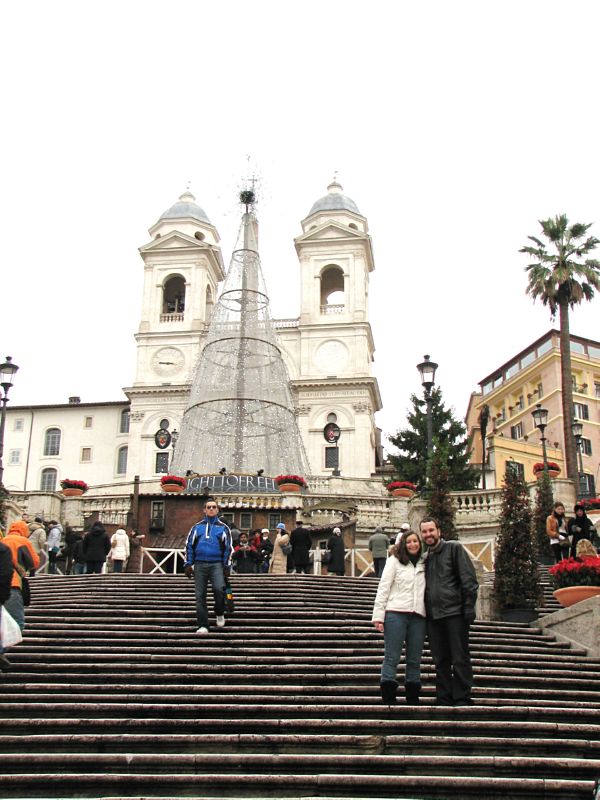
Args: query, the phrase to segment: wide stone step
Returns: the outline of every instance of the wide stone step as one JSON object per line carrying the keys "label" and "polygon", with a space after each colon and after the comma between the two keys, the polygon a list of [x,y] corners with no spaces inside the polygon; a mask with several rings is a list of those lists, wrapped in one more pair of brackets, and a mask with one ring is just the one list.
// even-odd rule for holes
{"label": "wide stone step", "polygon": [[524,800],[556,798],[556,800],[590,799],[594,784],[592,780],[571,780],[532,778],[471,777],[438,775],[429,776],[409,775],[368,775],[341,773],[274,775],[223,774],[220,770],[214,773],[197,774],[163,773],[156,775],[137,775],[112,773],[15,775],[0,776],[0,789],[4,798],[45,797],[94,798],[173,798],[192,797],[198,800],[202,798],[295,798],[325,797],[368,798],[409,798],[423,800],[474,797],[490,800]]}

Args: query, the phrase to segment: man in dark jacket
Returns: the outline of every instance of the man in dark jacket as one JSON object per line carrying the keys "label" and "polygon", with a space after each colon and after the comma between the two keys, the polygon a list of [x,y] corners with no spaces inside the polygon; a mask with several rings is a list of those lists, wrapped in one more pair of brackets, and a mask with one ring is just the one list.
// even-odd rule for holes
{"label": "man in dark jacket", "polygon": [[[299,521],[296,528],[291,532],[290,542],[292,549],[292,554],[295,570],[297,574],[303,573],[307,575],[310,571],[310,551],[312,544],[311,537],[307,530],[303,528],[303,523]],[[285,529],[284,523],[279,523],[276,527]]]}
{"label": "man in dark jacket", "polygon": [[212,586],[217,627],[223,627],[225,623],[225,580],[230,574],[232,549],[231,532],[228,526],[218,518],[219,506],[213,498],[207,498],[204,505],[204,518],[191,528],[186,541],[184,571],[187,577],[195,577],[196,608],[198,628],[196,632],[200,635],[209,634],[209,624],[207,604],[207,590],[209,580]]}
{"label": "man in dark jacket", "polygon": [[106,561],[106,558],[111,549],[110,539],[107,534],[103,525],[99,521],[94,522],[89,532],[85,535],[82,547],[86,562],[86,574],[100,574]]}
{"label": "man in dark jacket", "polygon": [[251,545],[247,533],[241,533],[238,546],[234,548],[232,558],[234,569],[237,574],[254,574],[258,572],[259,556],[254,546]]}
{"label": "man in dark jacket", "polygon": [[472,705],[471,695],[473,676],[469,647],[469,629],[475,618],[475,606],[478,590],[478,583],[474,567],[469,555],[458,541],[444,541],[437,520],[426,518],[420,522],[421,535],[428,549],[425,565],[426,575],[426,585],[425,598],[429,644],[436,671],[436,704],[445,706],[456,705]]}

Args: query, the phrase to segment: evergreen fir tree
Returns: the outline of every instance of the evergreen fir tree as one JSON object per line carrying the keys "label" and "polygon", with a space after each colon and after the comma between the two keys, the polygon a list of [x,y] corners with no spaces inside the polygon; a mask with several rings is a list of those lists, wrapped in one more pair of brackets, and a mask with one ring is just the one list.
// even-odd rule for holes
{"label": "evergreen fir tree", "polygon": [[536,493],[536,503],[533,520],[534,539],[538,559],[548,561],[553,564],[553,555],[550,544],[550,540],[546,530],[546,520],[548,516],[552,514],[554,501],[551,482],[547,472],[544,472],[538,481]]}
{"label": "evergreen fir tree", "polygon": [[515,470],[509,468],[506,472],[502,489],[502,509],[500,517],[500,529],[496,541],[494,592],[494,599],[499,609],[525,608],[534,609],[541,599],[541,590],[532,537],[532,512],[526,484],[517,474]]}
{"label": "evergreen fir tree", "polygon": [[450,493],[450,472],[448,464],[449,447],[447,443],[441,443],[435,442],[433,455],[431,460],[429,474],[429,490],[427,500],[427,514],[437,520],[445,540],[454,540],[458,538],[454,520],[455,514]]}
{"label": "evergreen fir tree", "polygon": [[[440,388],[433,388],[431,395],[433,438],[440,444],[448,446],[447,464],[449,473],[449,486],[452,491],[467,490],[477,487],[479,483],[479,471],[469,463],[471,449],[465,425],[454,417],[451,409],[445,408]],[[427,452],[427,412],[425,400],[413,394],[411,400],[413,408],[408,415],[408,427],[400,430],[393,436],[389,437],[390,441],[401,453],[390,455],[390,460],[394,466],[399,479],[414,482],[419,490],[426,486]]]}

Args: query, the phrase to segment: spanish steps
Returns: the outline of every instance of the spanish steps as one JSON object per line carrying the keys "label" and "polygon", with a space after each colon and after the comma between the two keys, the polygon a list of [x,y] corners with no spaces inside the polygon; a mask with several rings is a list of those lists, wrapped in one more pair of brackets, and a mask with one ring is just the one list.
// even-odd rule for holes
{"label": "spanish steps", "polygon": [[306,576],[233,576],[236,610],[225,627],[203,637],[196,635],[193,586],[185,577],[124,574],[74,577],[38,576],[32,580],[33,603],[28,609],[25,642],[11,651],[12,671],[0,673],[2,685],[0,724],[0,798],[414,798],[591,799],[600,768],[600,662],[528,625],[478,621],[472,628],[471,641],[475,675],[474,707],[433,706],[433,668],[428,650],[424,654],[423,697],[420,706],[382,704],[378,679],[384,640],[369,623],[377,583],[374,579]]}

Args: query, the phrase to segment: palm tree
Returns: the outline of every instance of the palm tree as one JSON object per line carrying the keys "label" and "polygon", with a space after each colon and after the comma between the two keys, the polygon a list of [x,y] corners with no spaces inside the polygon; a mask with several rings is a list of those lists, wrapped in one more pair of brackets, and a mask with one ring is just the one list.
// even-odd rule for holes
{"label": "palm tree", "polygon": [[[536,260],[525,268],[528,273],[527,293],[534,299],[541,299],[542,303],[549,306],[553,320],[559,310],[563,423],[567,477],[575,482],[578,489],[578,475],[575,444],[571,428],[573,417],[573,391],[571,369],[569,315],[569,310],[584,299],[589,301],[593,298],[595,289],[600,291],[600,264],[598,260],[584,258],[600,244],[600,240],[586,234],[591,224],[575,223],[570,225],[565,214],[539,221],[544,235],[548,241],[544,242],[533,236],[528,237],[536,246],[526,245],[519,251],[533,256]],[[547,244],[552,244],[552,252],[548,252]]]}

